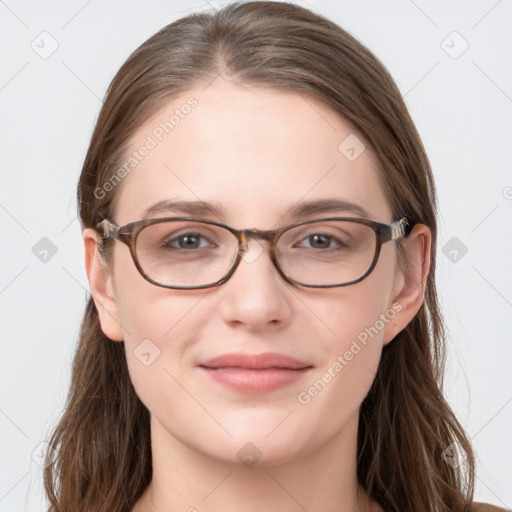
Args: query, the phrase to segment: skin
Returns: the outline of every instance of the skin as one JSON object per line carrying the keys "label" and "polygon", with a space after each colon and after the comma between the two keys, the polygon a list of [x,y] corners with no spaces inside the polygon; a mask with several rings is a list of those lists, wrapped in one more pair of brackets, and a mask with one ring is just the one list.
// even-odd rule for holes
{"label": "skin", "polygon": [[[431,233],[425,225],[417,225],[405,243],[409,266],[406,272],[399,268],[395,241],[384,244],[377,265],[366,279],[350,286],[326,289],[299,288],[285,282],[273,267],[267,242],[249,243],[249,253],[255,256],[253,263],[242,262],[230,280],[219,287],[188,291],[159,288],[141,278],[124,243],[115,242],[113,269],[103,268],[97,255],[97,233],[89,228],[83,231],[87,274],[104,333],[114,342],[124,341],[130,374],[137,393],[150,412],[154,479],[135,507],[134,512],[174,510],[269,512],[295,511],[326,512],[383,510],[358,488],[356,476],[356,445],[359,408],[373,381],[382,350],[410,322],[423,303],[426,278],[430,264]],[[371,219],[389,224],[395,220],[376,171],[378,164],[369,147],[352,163],[337,149],[341,141],[355,130],[320,101],[294,93],[244,86],[218,78],[212,85],[193,89],[170,102],[136,132],[132,147],[139,148],[154,127],[194,95],[199,105],[145,157],[118,187],[119,200],[112,220],[120,225],[141,219],[143,210],[159,200],[170,198],[221,202],[227,214],[219,220],[235,228],[272,229],[292,223],[282,212],[299,201],[336,197],[350,200],[367,208]],[[237,351],[260,353],[270,351],[290,355],[315,367],[306,378],[272,392],[257,395],[238,393],[217,383],[195,366],[210,357]],[[402,307],[355,357],[307,404],[298,403],[298,393],[308,389],[350,346],[361,332],[395,304]],[[135,348],[147,337],[159,348],[160,356],[147,367],[134,356]],[[247,442],[253,443],[262,455],[255,467],[247,468],[236,455]],[[152,217],[177,215],[163,212]]]}

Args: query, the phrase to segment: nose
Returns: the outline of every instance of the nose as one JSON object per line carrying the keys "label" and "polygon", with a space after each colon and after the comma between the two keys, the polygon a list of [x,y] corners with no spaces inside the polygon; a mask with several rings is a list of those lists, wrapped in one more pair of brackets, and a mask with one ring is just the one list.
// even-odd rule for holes
{"label": "nose", "polygon": [[273,264],[270,256],[269,243],[265,241],[259,241],[250,236],[239,249],[242,258],[232,277],[219,288],[220,298],[219,312],[226,323],[233,325],[245,325],[248,330],[255,331],[270,327],[282,327],[290,321],[292,310],[291,301],[293,297],[288,288],[292,285],[284,281]]}

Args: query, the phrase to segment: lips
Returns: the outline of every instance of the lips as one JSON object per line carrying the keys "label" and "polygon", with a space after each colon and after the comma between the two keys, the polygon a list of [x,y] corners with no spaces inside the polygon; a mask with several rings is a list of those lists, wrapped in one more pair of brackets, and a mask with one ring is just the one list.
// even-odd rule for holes
{"label": "lips", "polygon": [[308,368],[312,366],[292,357],[277,353],[269,353],[258,354],[238,353],[227,354],[216,357],[203,362],[198,365],[199,366],[212,369],[229,368],[260,370],[272,368],[280,369],[297,370]]}
{"label": "lips", "polygon": [[267,393],[292,384],[302,379],[313,367],[292,357],[276,353],[251,354],[245,353],[232,353],[216,357],[203,362],[197,366],[214,381],[238,393],[252,394],[259,393]]}

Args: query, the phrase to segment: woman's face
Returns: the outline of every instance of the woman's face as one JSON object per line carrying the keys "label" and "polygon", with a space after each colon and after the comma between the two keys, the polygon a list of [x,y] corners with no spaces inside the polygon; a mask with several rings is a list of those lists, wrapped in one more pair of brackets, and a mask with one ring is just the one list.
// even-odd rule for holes
{"label": "woman's face", "polygon": [[[278,465],[312,453],[348,431],[354,432],[361,403],[374,380],[383,344],[388,342],[411,320],[421,303],[413,311],[399,302],[405,277],[398,267],[395,241],[384,244],[376,267],[364,281],[344,287],[318,289],[297,287],[282,280],[271,262],[268,241],[250,241],[245,258],[229,281],[218,287],[187,291],[161,288],[148,282],[138,273],[126,245],[115,242],[112,274],[106,274],[105,296],[93,285],[104,332],[113,340],[124,340],[129,371],[138,396],[150,411],[155,435],[169,444],[184,446],[210,458],[232,464],[244,463],[247,454],[260,464]],[[394,219],[377,174],[378,163],[368,148],[362,148],[351,127],[322,103],[304,95],[238,86],[218,79],[209,87],[193,89],[169,103],[139,129],[131,142],[139,163],[122,180],[113,221],[120,225],[142,219],[146,209],[163,200],[203,202],[219,204],[225,213],[220,216],[200,215],[239,228],[273,229],[301,220],[334,216],[362,216],[354,211],[323,211],[298,219],[284,213],[300,203],[326,199],[346,200],[367,209],[369,219],[390,224]],[[241,390],[217,381],[202,365],[206,360],[229,353],[259,354],[271,352],[291,356],[311,367],[294,381],[268,391]],[[188,215],[185,211],[161,210],[152,212],[149,217]],[[191,96],[197,101],[191,108],[183,107]],[[174,114],[173,126],[165,125]]]}

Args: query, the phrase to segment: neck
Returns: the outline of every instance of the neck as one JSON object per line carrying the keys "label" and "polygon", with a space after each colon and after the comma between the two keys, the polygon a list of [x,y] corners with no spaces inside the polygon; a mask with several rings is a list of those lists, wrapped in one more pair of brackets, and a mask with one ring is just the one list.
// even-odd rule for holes
{"label": "neck", "polygon": [[[153,478],[150,485],[132,512],[167,512],[171,510],[181,510],[189,512],[211,512],[233,510],[248,512],[279,512],[286,511],[333,512],[382,512],[381,508],[369,499],[365,492],[358,486],[356,470],[357,415],[346,424],[342,432],[337,433],[327,444],[307,453],[295,454],[288,452],[288,460],[277,455],[263,464],[258,463],[252,467],[245,467],[237,458],[236,449],[224,460],[213,459],[205,452],[185,445],[169,434],[157,420],[152,417],[151,424],[153,467]],[[272,452],[277,454],[278,446]]]}

